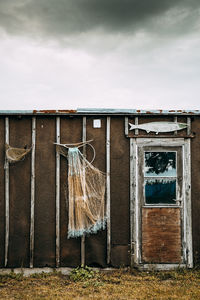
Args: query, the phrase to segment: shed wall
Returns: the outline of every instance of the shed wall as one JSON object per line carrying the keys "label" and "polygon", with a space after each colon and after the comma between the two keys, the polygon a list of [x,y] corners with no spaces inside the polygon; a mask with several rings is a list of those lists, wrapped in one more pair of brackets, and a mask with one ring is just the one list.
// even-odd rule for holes
{"label": "shed wall", "polygon": [[[35,171],[36,175],[35,188],[35,209],[34,218],[35,222],[34,243],[34,267],[56,267],[56,154],[54,142],[56,141],[56,116],[46,116],[36,116],[36,150]],[[125,135],[124,116],[111,116],[111,141],[110,156],[111,176],[110,180],[111,186],[111,265],[116,267],[130,265],[129,251],[130,237],[129,192],[129,140]],[[30,217],[31,155],[29,154],[23,161],[10,166],[9,184],[10,188],[9,238],[8,257],[8,267],[29,267],[30,261]],[[67,239],[68,216],[67,211],[67,160],[61,156],[60,176],[60,266],[74,267],[81,264],[81,239]],[[196,115],[192,121],[192,130],[196,135],[192,140],[192,206],[194,257],[200,257],[200,203],[199,199],[200,191],[200,182],[199,178],[200,166],[200,118]],[[88,140],[93,139],[92,143],[96,150],[96,157],[94,163],[101,171],[106,172],[106,116],[87,116],[86,136]],[[4,169],[5,117],[1,116],[0,121],[0,192],[1,196],[0,205],[0,267],[4,267],[5,247],[5,174]],[[107,231],[105,230],[93,235],[86,237],[85,249],[86,253],[85,264],[95,266],[106,267],[107,245]],[[11,116],[9,120],[10,146],[17,147],[31,146],[31,128],[32,116]],[[60,116],[61,130],[61,143],[74,143],[82,141],[82,116]],[[147,117],[143,116],[140,122],[151,121],[172,121],[173,117],[169,116]],[[101,128],[93,128],[93,118],[101,119]],[[87,149],[87,159],[91,159],[91,151]],[[186,117],[179,117],[179,121],[185,122]]]}

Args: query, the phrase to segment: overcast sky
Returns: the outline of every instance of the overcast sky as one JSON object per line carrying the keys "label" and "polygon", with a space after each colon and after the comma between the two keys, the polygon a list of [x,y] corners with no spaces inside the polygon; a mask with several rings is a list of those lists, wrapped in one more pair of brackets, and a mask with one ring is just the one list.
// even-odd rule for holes
{"label": "overcast sky", "polygon": [[0,0],[0,109],[46,109],[91,108],[101,108],[186,109],[200,109],[200,4],[200,0]]}

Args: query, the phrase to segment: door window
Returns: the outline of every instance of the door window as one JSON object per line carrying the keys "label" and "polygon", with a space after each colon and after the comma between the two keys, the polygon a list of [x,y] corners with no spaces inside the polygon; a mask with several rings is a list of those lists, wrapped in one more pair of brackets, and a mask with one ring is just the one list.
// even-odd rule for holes
{"label": "door window", "polygon": [[176,151],[159,152],[155,151],[144,151],[144,186],[145,204],[149,205],[154,204],[176,204],[177,194],[177,158],[176,160],[177,155]]}

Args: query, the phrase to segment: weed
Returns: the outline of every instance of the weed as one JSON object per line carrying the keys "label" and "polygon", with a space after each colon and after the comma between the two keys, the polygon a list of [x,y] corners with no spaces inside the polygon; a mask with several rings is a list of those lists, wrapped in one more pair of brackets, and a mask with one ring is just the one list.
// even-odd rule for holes
{"label": "weed", "polygon": [[83,266],[79,267],[78,267],[71,271],[70,275],[69,276],[71,280],[75,282],[80,281],[85,281],[95,278],[97,275],[98,271],[95,271],[91,268],[87,266],[83,267]]}

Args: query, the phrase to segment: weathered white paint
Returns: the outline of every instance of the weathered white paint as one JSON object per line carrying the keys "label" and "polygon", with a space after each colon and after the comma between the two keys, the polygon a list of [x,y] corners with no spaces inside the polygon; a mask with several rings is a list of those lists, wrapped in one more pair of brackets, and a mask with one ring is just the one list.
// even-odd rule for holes
{"label": "weathered white paint", "polygon": [[[138,127],[138,117],[135,117],[135,127],[136,125],[135,131],[135,135],[138,135],[139,132]],[[131,130],[131,129],[130,128],[130,130]]]}
{"label": "weathered white paint", "polygon": [[132,138],[130,138],[130,241],[131,267],[135,266],[134,265],[134,256],[135,246],[134,248],[135,243],[134,224],[135,206],[135,168],[134,149],[134,139]]}
{"label": "weathered white paint", "polygon": [[111,118],[109,117],[107,117],[106,132],[106,203],[107,221],[107,264],[110,264],[111,258],[111,224],[110,205],[110,132]]}
{"label": "weathered white paint", "polygon": [[165,147],[169,145],[170,142],[170,146],[180,146],[184,145],[184,138],[178,138],[180,139],[174,138],[166,138],[168,139],[162,138],[138,138],[137,140],[137,144],[138,146],[142,145],[149,146],[160,146]]}
{"label": "weathered white paint", "polygon": [[140,125],[136,125],[129,123],[130,127],[130,130],[134,130],[139,129],[146,131],[147,133],[154,132],[157,134],[161,132],[172,132],[174,131],[181,130],[187,127],[187,124],[183,123],[167,122],[148,122],[150,123],[145,123]]}
{"label": "weathered white paint", "polygon": [[[84,266],[85,266],[85,234],[83,234],[83,236],[81,238],[81,265]],[[82,142],[86,142],[86,138],[87,132],[86,128],[87,122],[87,118],[85,117],[83,117],[82,122]],[[86,145],[84,145],[83,148],[83,154],[86,158]]]}
{"label": "weathered white paint", "polygon": [[186,265],[184,264],[143,264],[142,266],[142,264],[138,266],[138,269],[141,270],[152,270],[150,271],[162,270],[166,271],[169,270],[173,270],[186,267]]}
{"label": "weathered white paint", "polygon": [[[177,123],[178,122],[177,117],[176,115],[174,118],[174,122]],[[175,129],[174,134],[177,135],[177,130],[176,131]]]}
{"label": "weathered white paint", "polygon": [[129,129],[128,126],[128,117],[125,117],[125,136],[128,136]]}
{"label": "weathered white paint", "polygon": [[[60,265],[60,155],[56,150],[56,267],[59,267]],[[57,117],[56,120],[56,143],[60,143],[60,117]]]}
{"label": "weathered white paint", "polygon": [[192,234],[192,218],[191,197],[191,148],[190,138],[185,141],[184,154],[184,180],[185,190],[184,197],[185,195],[184,204],[184,236],[186,244],[185,249],[186,253],[186,257],[187,267],[192,268],[193,266],[193,255]]}
{"label": "weathered white paint", "polygon": [[[152,268],[157,269],[161,269],[165,270],[172,269],[179,266],[188,267],[193,267],[192,239],[192,230],[191,207],[191,170],[190,143],[190,139],[177,138],[159,139],[147,138],[135,139],[135,143],[132,137],[130,143],[130,163],[135,171],[130,170],[134,179],[131,179],[130,190],[131,196],[130,198],[132,202],[135,196],[134,217],[134,230],[131,223],[131,230],[133,235],[133,239],[135,244],[134,261],[135,265],[142,269],[150,269]],[[182,147],[183,165],[183,229],[183,243],[182,243],[184,255],[183,260],[183,264],[179,265],[173,264],[141,264],[141,252],[140,229],[141,219],[140,212],[140,208],[141,204],[139,200],[138,189],[138,172],[139,168],[138,151],[146,146],[167,147]],[[135,187],[133,186],[135,181]],[[159,205],[158,207],[164,207]],[[135,191],[131,190],[134,188]],[[134,163],[132,161],[132,156]],[[129,205],[132,207],[132,204]]]}
{"label": "weathered white paint", "polygon": [[30,268],[33,268],[34,247],[34,219],[35,201],[35,155],[36,137],[36,117],[32,117],[32,143],[31,162],[31,208],[30,227]]}
{"label": "weathered white paint", "polygon": [[[8,262],[8,257],[9,239],[9,163],[5,156],[5,167],[4,165],[5,173],[5,252],[4,263],[5,267],[7,266]],[[5,143],[9,144],[9,119],[7,116],[5,119]]]}
{"label": "weathered white paint", "polygon": [[190,135],[191,133],[191,118],[189,117],[187,117],[187,134]]}

